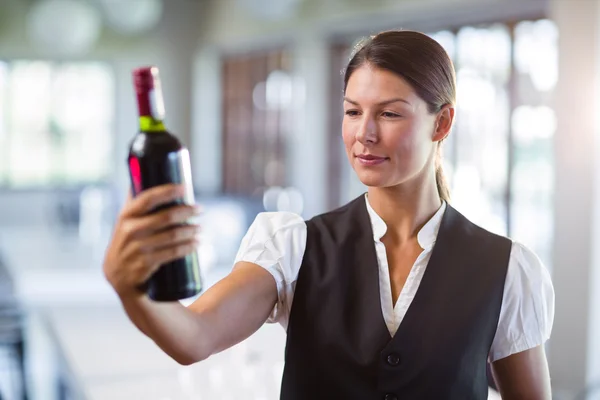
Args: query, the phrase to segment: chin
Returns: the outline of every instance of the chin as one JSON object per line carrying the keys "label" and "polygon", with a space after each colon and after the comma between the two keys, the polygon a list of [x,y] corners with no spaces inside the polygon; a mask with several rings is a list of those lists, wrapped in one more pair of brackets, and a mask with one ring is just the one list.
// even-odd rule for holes
{"label": "chin", "polygon": [[364,172],[362,171],[357,173],[357,175],[362,184],[369,187],[384,187],[393,186],[389,181],[386,176],[380,173],[372,172]]}

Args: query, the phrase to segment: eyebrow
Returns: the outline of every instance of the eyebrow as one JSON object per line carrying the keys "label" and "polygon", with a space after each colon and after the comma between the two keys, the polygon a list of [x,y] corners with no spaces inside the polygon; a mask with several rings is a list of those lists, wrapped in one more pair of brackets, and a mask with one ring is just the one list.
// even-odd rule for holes
{"label": "eyebrow", "polygon": [[[391,99],[379,102],[377,105],[382,106],[397,102],[402,102],[411,105],[407,100],[400,98],[395,98]],[[344,96],[343,100],[354,105],[359,105],[359,103]]]}

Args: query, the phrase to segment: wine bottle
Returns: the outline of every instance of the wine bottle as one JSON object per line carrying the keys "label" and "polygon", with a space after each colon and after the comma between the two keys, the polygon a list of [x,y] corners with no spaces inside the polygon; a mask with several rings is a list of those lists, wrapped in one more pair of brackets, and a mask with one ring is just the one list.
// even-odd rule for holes
{"label": "wine bottle", "polygon": [[[129,150],[128,163],[133,196],[137,195],[142,191],[160,185],[174,183],[184,185],[186,195],[172,203],[158,207],[150,213],[180,204],[194,205],[195,201],[191,176],[191,169],[188,151],[175,136],[165,128],[165,112],[161,86],[157,67],[143,67],[133,70],[133,78],[139,112],[139,131],[133,139]],[[202,282],[197,251],[184,257],[163,265],[152,275],[143,288],[151,299],[158,301],[175,301],[197,295],[202,289]]]}

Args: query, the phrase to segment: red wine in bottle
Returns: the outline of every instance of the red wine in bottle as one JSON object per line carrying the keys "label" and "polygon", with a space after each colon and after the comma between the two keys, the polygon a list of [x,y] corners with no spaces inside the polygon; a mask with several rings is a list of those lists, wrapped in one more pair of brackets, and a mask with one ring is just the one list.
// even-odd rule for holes
{"label": "red wine in bottle", "polygon": [[[141,191],[164,184],[182,184],[186,188],[184,197],[170,204],[161,206],[150,212],[154,212],[180,204],[195,204],[191,175],[191,169],[188,151],[173,134],[166,129],[164,123],[165,111],[159,75],[157,67],[144,67],[133,70],[133,78],[139,110],[139,131],[131,142],[128,159],[128,164],[133,196],[138,195]],[[149,297],[156,301],[175,301],[197,295],[202,289],[202,284],[197,251],[184,257],[162,265],[143,286]]]}

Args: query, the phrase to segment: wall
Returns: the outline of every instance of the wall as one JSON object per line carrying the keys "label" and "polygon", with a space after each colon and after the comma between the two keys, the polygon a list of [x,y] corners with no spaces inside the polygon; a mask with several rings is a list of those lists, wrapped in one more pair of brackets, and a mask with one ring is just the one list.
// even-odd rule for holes
{"label": "wall", "polygon": [[600,101],[599,79],[600,71],[600,0],[575,0],[568,2],[553,0],[550,14],[556,22],[560,31],[559,48],[560,53],[559,66],[560,79],[557,88],[555,109],[557,113],[558,124],[555,136],[556,179],[555,186],[555,238],[553,280],[556,292],[556,310],[555,325],[550,353],[550,364],[555,386],[564,390],[568,397],[584,385],[600,384],[600,286],[600,166],[600,138],[598,112]]}

